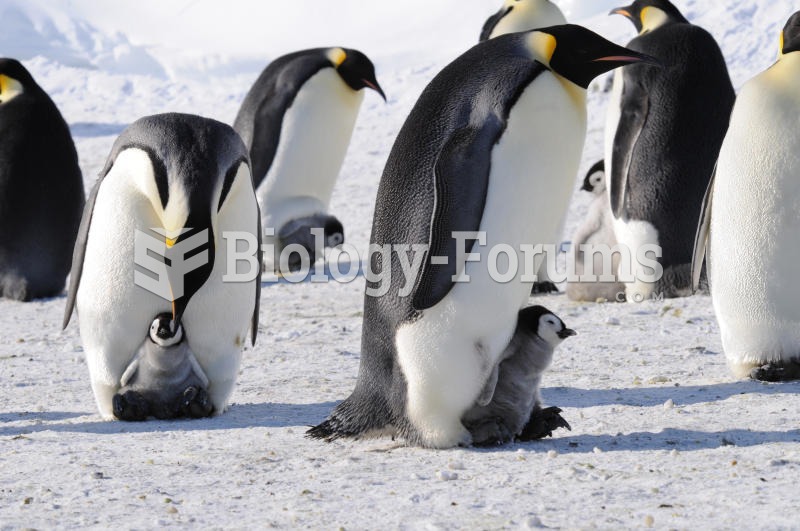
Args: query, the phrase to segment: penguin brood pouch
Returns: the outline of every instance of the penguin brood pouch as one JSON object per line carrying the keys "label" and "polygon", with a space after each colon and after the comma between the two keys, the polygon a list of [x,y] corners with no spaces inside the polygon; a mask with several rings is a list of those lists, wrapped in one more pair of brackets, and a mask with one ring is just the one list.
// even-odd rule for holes
{"label": "penguin brood pouch", "polygon": [[[402,261],[412,257],[403,252],[371,257],[372,271],[381,271],[382,280],[368,280],[365,290],[360,367],[354,392],[334,409],[329,418],[309,431],[308,436],[325,439],[395,434],[413,445],[441,448],[473,444],[473,436],[461,421],[464,414],[474,406],[514,335],[518,313],[528,300],[532,282],[523,281],[524,268],[518,268],[502,281],[488,268],[493,248],[520,250],[524,244],[554,242],[558,235],[580,161],[586,129],[586,89],[593,78],[616,67],[636,62],[655,62],[654,58],[617,46],[582,26],[560,25],[533,31],[503,35],[477,44],[443,69],[423,91],[398,135],[389,156],[378,189],[370,243],[379,246],[404,244],[427,250],[414,258],[420,266],[412,279]],[[468,247],[457,236],[466,233],[483,233],[482,242]],[[481,258],[464,264],[458,257],[465,248]]]}
{"label": "penguin brood pouch", "polygon": [[[228,254],[240,249],[238,234],[260,242],[259,210],[249,167],[248,153],[239,135],[228,124],[188,114],[168,113],[141,118],[129,126],[116,141],[87,202],[75,247],[63,327],[67,326],[76,308],[92,387],[99,410],[106,419],[177,415],[173,393],[195,389],[200,395],[187,398],[195,406],[181,413],[195,416],[209,413],[200,390],[206,391],[215,415],[224,412],[234,388],[247,335],[254,344],[258,328],[261,253],[257,245],[249,262],[229,260]],[[141,396],[127,395],[127,391],[148,391]],[[228,262],[236,262],[236,271],[229,270]]]}

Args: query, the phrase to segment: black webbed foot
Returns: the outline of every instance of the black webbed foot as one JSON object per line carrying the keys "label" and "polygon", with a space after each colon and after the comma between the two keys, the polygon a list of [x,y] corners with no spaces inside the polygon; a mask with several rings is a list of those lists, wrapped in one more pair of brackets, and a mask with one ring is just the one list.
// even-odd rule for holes
{"label": "black webbed foot", "polygon": [[213,405],[205,389],[190,386],[184,392],[182,396],[179,400],[179,411],[181,416],[192,418],[201,418],[210,416],[213,412]]}
{"label": "black webbed foot", "polygon": [[769,363],[753,369],[750,374],[750,377],[755,380],[769,382],[776,382],[796,380],[800,379],[800,362],[793,360],[771,363]]}
{"label": "black webbed foot", "polygon": [[500,417],[493,417],[484,419],[477,424],[471,424],[466,426],[472,437],[472,445],[476,447],[492,447],[502,445],[512,441],[514,436]]}
{"label": "black webbed foot", "polygon": [[113,412],[114,416],[120,420],[127,421],[143,421],[149,416],[149,407],[148,403],[142,395],[134,391],[130,390],[122,394],[115,394],[112,399]]}
{"label": "black webbed foot", "polygon": [[534,282],[531,291],[531,295],[544,294],[559,293],[557,286],[553,282],[547,281],[541,282]]}
{"label": "black webbed foot", "polygon": [[536,440],[546,437],[551,436],[553,431],[559,428],[565,428],[571,431],[571,425],[559,414],[563,411],[557,407],[549,407],[544,409],[536,408],[534,409],[528,422],[517,439],[522,442]]}

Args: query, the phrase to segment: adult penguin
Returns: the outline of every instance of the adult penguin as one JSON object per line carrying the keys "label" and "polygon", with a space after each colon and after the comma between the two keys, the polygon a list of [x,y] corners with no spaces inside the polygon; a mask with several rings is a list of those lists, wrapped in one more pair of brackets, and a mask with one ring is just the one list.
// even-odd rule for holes
{"label": "adult penguin", "polygon": [[[509,34],[480,43],[447,66],[425,89],[402,128],[387,161],[378,192],[371,241],[373,250],[395,245],[389,262],[382,251],[371,255],[364,309],[361,364],[355,390],[324,422],[309,431],[309,436],[329,439],[393,431],[413,444],[429,447],[448,447],[472,442],[461,420],[462,415],[474,404],[511,339],[519,310],[527,302],[531,284],[523,281],[518,253],[525,242],[552,242],[571,193],[582,150],[586,124],[585,89],[594,77],[621,65],[651,59],[614,44],[580,26],[563,25],[522,33]],[[506,252],[507,261],[495,253],[497,249]]]}
{"label": "adult penguin", "polygon": [[[725,134],[735,96],[724,59],[717,43],[707,31],[689,22],[672,3],[666,0],[636,0],[629,6],[615,9],[610,13],[623,15],[631,20],[640,34],[627,45],[632,49],[659,57],[667,66],[663,70],[632,65],[616,72],[606,127],[606,165],[610,201],[616,237],[621,246],[630,250],[635,281],[625,283],[628,301],[640,302],[653,296],[675,297],[691,294],[691,265],[693,241],[703,197]],[[658,256],[658,267],[650,268],[647,264],[654,264]]]}
{"label": "adult penguin", "polygon": [[[248,163],[247,151],[238,135],[229,126],[213,120],[192,115],[172,113],[143,117],[129,126],[116,141],[85,208],[74,256],[64,323],[65,328],[76,305],[94,394],[101,414],[113,418],[113,396],[120,390],[122,376],[135,359],[155,317],[165,313],[172,315],[172,331],[182,330],[183,339],[209,380],[207,395],[216,413],[223,413],[234,386],[248,328],[254,344],[257,331],[260,287],[258,260],[259,214]],[[249,239],[253,254],[249,258],[237,244]]]}
{"label": "adult penguin", "polygon": [[23,301],[58,295],[63,290],[70,263],[85,198],[82,177],[74,144],[68,127],[57,107],[22,64],[13,59],[0,58],[0,296]]}
{"label": "adult penguin", "polygon": [[483,41],[505,34],[562,24],[566,24],[566,19],[558,6],[549,0],[505,0],[501,8],[485,22],[478,40]]}
{"label": "adult penguin", "polygon": [[[266,67],[245,97],[233,126],[242,137],[250,154],[253,178],[261,208],[264,242],[273,247],[274,251],[265,253],[267,269],[279,270],[279,258],[283,249],[292,244],[300,245],[308,254],[312,264],[323,247],[334,247],[344,242],[344,230],[341,222],[327,212],[334,185],[343,163],[366,87],[386,98],[375,76],[375,69],[369,58],[358,50],[336,47],[303,50],[280,57]],[[291,254],[289,266],[293,271],[301,265],[298,254]],[[321,245],[315,245],[314,228],[323,236]]]}
{"label": "adult penguin", "polygon": [[705,206],[697,236],[693,276],[695,287],[699,284],[704,253],[714,310],[719,324],[724,351],[733,375],[771,381],[800,379],[800,289],[796,281],[797,264],[800,260],[800,210],[797,206],[800,201],[800,138],[797,134],[797,123],[800,116],[800,10],[789,19],[780,36],[780,54],[777,62],[745,84],[739,93],[719,156],[714,177],[707,192]]}

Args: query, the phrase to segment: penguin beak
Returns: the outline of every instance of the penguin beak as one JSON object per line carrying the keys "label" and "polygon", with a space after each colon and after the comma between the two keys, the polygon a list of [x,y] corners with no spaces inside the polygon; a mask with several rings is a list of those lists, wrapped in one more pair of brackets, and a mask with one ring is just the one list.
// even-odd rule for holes
{"label": "penguin beak", "polygon": [[620,55],[610,55],[597,58],[591,62],[605,62],[614,63],[618,66],[635,63],[646,63],[661,67],[665,66],[663,62],[651,56],[634,52],[630,50],[626,50],[628,53]]}
{"label": "penguin beak", "polygon": [[624,16],[629,19],[634,20],[634,18],[630,11],[626,8],[615,8],[609,12],[609,16],[612,15],[620,15]]}
{"label": "penguin beak", "polygon": [[577,333],[574,329],[565,328],[563,329],[557,333],[558,337],[563,340],[569,337],[577,335]]}
{"label": "penguin beak", "polygon": [[383,99],[385,103],[387,100],[385,95],[380,85],[376,82],[378,81],[372,82],[366,79],[362,79],[362,82],[369,88],[376,91]]}

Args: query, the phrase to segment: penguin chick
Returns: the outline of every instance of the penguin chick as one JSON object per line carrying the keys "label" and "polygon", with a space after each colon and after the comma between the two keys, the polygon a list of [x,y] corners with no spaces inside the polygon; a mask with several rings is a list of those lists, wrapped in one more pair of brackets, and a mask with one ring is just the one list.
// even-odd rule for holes
{"label": "penguin chick", "polygon": [[[580,245],[606,246],[610,249],[618,244],[614,232],[613,220],[606,195],[606,181],[604,160],[600,160],[594,164],[586,174],[581,190],[593,194],[594,198],[583,223],[572,238],[572,247],[574,251],[575,272],[579,277],[587,274],[585,265],[588,257],[593,261],[592,274],[598,277],[609,274],[616,276],[619,263],[619,254],[612,255],[611,270],[606,272],[602,253],[596,253],[589,257],[581,250]],[[603,282],[599,280],[591,282],[585,281],[567,282],[566,293],[569,299],[576,301],[594,301],[601,299],[612,301],[618,300],[619,294],[625,292],[624,284],[617,282]]]}
{"label": "penguin chick", "polygon": [[151,415],[160,419],[167,419],[186,416],[195,418],[209,416],[214,410],[206,391],[209,380],[185,340],[183,327],[172,320],[171,314],[165,313],[157,316],[151,324],[148,336],[121,377],[119,392],[112,398],[114,416],[121,420],[135,421],[144,419]]}
{"label": "penguin chick", "polygon": [[[533,306],[520,310],[514,335],[502,355],[501,360],[490,376],[475,406],[462,417],[462,422],[472,435],[474,446],[485,446],[510,442],[526,434],[525,440],[531,440],[550,435],[553,430],[561,426],[571,430],[569,425],[559,414],[559,408],[542,409],[540,386],[543,373],[550,366],[555,348],[565,339],[576,334],[574,330],[567,328],[561,319],[542,306]],[[536,430],[527,429],[529,424],[536,424]],[[544,424],[539,420],[544,417],[548,419]]]}

